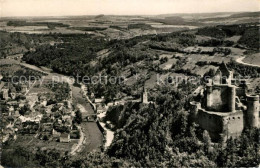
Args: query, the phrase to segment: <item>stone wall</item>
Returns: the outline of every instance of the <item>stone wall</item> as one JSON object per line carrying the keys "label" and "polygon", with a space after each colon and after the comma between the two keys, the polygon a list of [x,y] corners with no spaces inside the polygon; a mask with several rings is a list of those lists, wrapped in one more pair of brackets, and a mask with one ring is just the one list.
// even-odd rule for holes
{"label": "stone wall", "polygon": [[227,137],[236,137],[240,135],[241,135],[242,132],[244,128],[244,116],[242,111],[238,111],[235,113],[228,113],[230,114],[222,119],[226,120],[224,122],[224,131]]}
{"label": "stone wall", "polygon": [[207,108],[205,108],[209,111],[224,112],[228,112],[235,111],[235,93],[236,95],[235,89],[234,87],[226,85],[215,85],[213,86],[208,86],[207,89],[207,97],[206,95],[207,103]]}
{"label": "stone wall", "polygon": [[202,128],[208,131],[213,141],[218,141],[222,138],[220,134],[230,137],[230,136],[235,137],[239,135],[240,135],[243,130],[244,126],[243,112],[242,111],[238,111],[234,113],[225,113],[224,115],[220,113],[208,112],[201,108],[198,112],[196,119],[196,123]]}
{"label": "stone wall", "polygon": [[204,111],[206,110],[200,109],[197,116],[196,123],[199,124],[200,127],[208,131],[210,135],[212,140],[214,141],[218,141],[220,139],[220,135],[219,134],[223,132],[224,128],[224,123],[222,117],[223,119],[223,117],[216,114],[211,113]]}

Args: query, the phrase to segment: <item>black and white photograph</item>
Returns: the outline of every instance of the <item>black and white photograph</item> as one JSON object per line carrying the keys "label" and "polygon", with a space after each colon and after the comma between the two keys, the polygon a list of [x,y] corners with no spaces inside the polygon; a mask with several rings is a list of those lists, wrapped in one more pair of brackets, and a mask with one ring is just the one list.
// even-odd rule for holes
{"label": "black and white photograph", "polygon": [[0,0],[0,168],[136,168],[243,167],[260,167],[260,0]]}

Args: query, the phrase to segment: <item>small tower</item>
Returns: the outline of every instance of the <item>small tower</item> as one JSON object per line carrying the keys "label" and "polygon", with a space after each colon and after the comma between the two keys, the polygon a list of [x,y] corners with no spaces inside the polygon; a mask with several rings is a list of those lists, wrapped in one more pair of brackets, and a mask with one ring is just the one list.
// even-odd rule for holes
{"label": "small tower", "polygon": [[197,115],[200,108],[201,110],[201,104],[202,103],[193,101],[191,102],[190,103],[190,113],[191,121],[196,122],[197,118]]}
{"label": "small tower", "polygon": [[236,100],[235,102],[236,94],[236,87],[233,85],[232,85],[228,87],[229,91],[229,100],[228,107],[230,112],[235,112],[236,110]]}
{"label": "small tower", "polygon": [[246,127],[250,128],[257,127],[258,127],[259,117],[259,96],[257,95],[253,95],[251,96],[247,96],[247,111],[246,118],[247,122],[246,123]]}
{"label": "small tower", "polygon": [[148,100],[148,96],[147,91],[144,86],[143,89],[142,102],[144,104],[148,104],[149,103]]}
{"label": "small tower", "polygon": [[3,94],[3,98],[4,100],[8,100],[9,98],[9,89],[5,88],[3,89],[2,90]]}

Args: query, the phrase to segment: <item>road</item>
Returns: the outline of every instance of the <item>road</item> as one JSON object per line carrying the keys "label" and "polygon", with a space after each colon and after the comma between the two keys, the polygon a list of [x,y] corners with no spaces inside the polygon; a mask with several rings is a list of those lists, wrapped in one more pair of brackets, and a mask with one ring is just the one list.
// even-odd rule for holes
{"label": "road", "polygon": [[242,64],[248,66],[256,67],[260,68],[260,66],[258,65],[251,64],[243,62],[243,59],[246,57],[241,57],[236,60],[236,62],[240,64]]}
{"label": "road", "polygon": [[78,130],[80,130],[80,138],[76,146],[71,150],[70,154],[73,155],[74,155],[82,149],[83,144],[85,137],[85,136],[80,126],[76,126],[78,127]]}

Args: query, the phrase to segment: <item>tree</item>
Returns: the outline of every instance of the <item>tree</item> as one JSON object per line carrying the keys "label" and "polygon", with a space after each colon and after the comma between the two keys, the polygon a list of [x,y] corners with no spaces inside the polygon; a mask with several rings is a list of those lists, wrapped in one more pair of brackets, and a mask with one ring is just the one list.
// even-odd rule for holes
{"label": "tree", "polygon": [[205,149],[205,152],[208,152],[211,144],[211,139],[207,130],[204,130],[203,133],[203,140],[205,147],[204,151]]}
{"label": "tree", "polygon": [[19,113],[21,115],[25,115],[27,111],[28,112],[30,110],[28,106],[29,105],[24,105],[24,106],[20,108]]}
{"label": "tree", "polygon": [[83,119],[82,118],[82,114],[78,109],[75,113],[75,116],[74,121],[79,124],[81,123]]}

